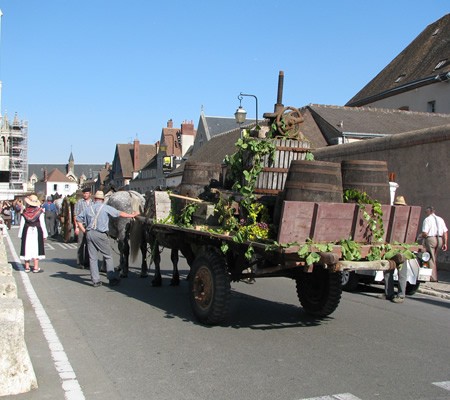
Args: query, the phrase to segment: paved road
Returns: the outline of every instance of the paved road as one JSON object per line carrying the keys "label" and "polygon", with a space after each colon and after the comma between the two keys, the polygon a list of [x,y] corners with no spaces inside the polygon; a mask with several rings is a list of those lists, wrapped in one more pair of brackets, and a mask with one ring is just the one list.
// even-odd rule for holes
{"label": "paved road", "polygon": [[[134,266],[129,278],[116,287],[91,288],[88,272],[75,266],[75,246],[49,241],[47,245],[47,260],[40,265],[46,270],[43,274],[26,274],[18,269],[14,272],[20,296],[24,301],[26,324],[26,340],[39,385],[36,391],[11,397],[17,400],[64,399],[88,399],[227,400],[231,399],[262,400],[338,399],[345,400],[449,400],[450,393],[449,301],[421,294],[408,298],[404,305],[376,299],[382,288],[366,287],[358,293],[345,293],[336,312],[324,320],[317,320],[306,315],[299,306],[293,281],[280,278],[260,279],[253,285],[233,283],[232,312],[228,326],[205,327],[193,320],[188,300],[188,287],[185,279],[178,288],[168,286],[169,256],[164,254],[164,287],[152,289],[149,279],[140,279]],[[10,233],[14,247],[19,249],[14,228]],[[14,252],[9,252],[10,261],[14,261]],[[184,277],[188,271],[182,267],[181,273]]]}

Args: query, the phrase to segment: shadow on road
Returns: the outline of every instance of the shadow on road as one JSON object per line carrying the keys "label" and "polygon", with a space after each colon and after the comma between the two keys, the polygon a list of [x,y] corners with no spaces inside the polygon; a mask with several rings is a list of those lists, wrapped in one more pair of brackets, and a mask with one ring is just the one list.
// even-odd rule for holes
{"label": "shadow on road", "polygon": [[[262,330],[307,327],[315,326],[325,323],[333,318],[317,319],[304,312],[300,306],[263,299],[240,292],[238,288],[234,287],[231,292],[230,317],[220,326],[240,329],[244,328]],[[139,268],[130,267],[128,278],[123,278],[118,286],[108,287],[105,273],[101,273],[104,285],[100,290],[113,290],[157,308],[165,312],[165,318],[178,318],[186,322],[199,324],[195,319],[190,306],[188,281],[186,279],[188,270],[180,270],[180,286],[170,286],[171,272],[162,270],[163,280],[163,287],[151,287],[152,275],[144,279],[139,276],[140,272]],[[73,267],[73,271],[65,272],[60,271],[49,275],[49,277],[70,280],[77,284],[91,285],[89,270],[80,269],[72,259],[51,259],[55,262]]]}

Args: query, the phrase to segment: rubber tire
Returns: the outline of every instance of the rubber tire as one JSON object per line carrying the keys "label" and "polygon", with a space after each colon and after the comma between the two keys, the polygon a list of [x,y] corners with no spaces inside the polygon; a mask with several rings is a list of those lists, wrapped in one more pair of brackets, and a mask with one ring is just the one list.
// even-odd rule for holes
{"label": "rubber tire", "polygon": [[[195,316],[201,323],[209,325],[217,325],[224,321],[229,315],[231,291],[230,279],[226,269],[226,265],[224,257],[214,252],[210,252],[197,257],[194,261],[190,275],[189,284],[190,294],[189,292],[191,306]],[[206,292],[211,294],[202,300],[197,297]]]}
{"label": "rubber tire", "polygon": [[406,283],[406,287],[405,294],[408,295],[414,295],[417,291],[420,285],[420,282],[416,282],[416,284],[414,285],[408,282]]}
{"label": "rubber tire", "polygon": [[332,273],[320,266],[315,266],[312,273],[302,272],[296,279],[297,295],[302,306],[307,313],[319,317],[325,317],[334,312],[339,304],[342,292],[342,280],[340,272]]}
{"label": "rubber tire", "polygon": [[342,278],[341,280],[342,290],[349,292],[354,292],[357,288],[359,284],[359,278],[357,274],[353,271],[343,271],[341,274]]}

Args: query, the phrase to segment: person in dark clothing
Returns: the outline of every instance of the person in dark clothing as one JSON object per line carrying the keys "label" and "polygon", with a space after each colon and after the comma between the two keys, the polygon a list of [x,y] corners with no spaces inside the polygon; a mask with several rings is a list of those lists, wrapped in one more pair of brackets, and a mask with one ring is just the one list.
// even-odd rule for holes
{"label": "person in dark clothing", "polygon": [[48,196],[47,199],[46,203],[44,203],[42,207],[45,211],[45,223],[48,234],[50,237],[54,237],[57,233],[57,212],[56,207],[51,196]]}

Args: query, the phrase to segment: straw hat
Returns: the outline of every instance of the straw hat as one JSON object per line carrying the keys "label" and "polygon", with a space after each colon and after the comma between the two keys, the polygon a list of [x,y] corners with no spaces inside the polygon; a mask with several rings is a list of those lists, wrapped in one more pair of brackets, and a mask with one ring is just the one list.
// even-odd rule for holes
{"label": "straw hat", "polygon": [[33,194],[25,198],[25,201],[28,205],[37,207],[41,205],[41,203],[40,201],[36,195]]}
{"label": "straw hat", "polygon": [[407,205],[405,200],[403,196],[398,196],[395,198],[394,205]]}
{"label": "straw hat", "polygon": [[97,190],[94,196],[95,199],[100,199],[104,200],[105,196],[104,198],[104,194],[103,191],[98,190],[98,192]]}

